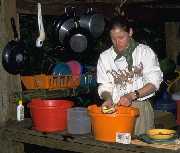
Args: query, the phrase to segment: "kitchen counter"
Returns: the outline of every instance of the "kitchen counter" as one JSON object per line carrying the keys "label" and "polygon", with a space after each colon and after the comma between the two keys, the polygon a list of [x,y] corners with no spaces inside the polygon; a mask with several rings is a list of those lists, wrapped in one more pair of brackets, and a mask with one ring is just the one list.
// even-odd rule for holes
{"label": "kitchen counter", "polygon": [[[77,152],[88,153],[102,153],[106,152],[111,153],[179,153],[180,151],[180,145],[176,144],[162,145],[148,144],[136,139],[132,140],[132,144],[127,145],[115,143],[106,143],[98,141],[95,140],[92,135],[71,135],[66,132],[67,131],[62,132],[50,133],[44,133],[35,131],[32,127],[32,123],[31,119],[25,119],[25,120],[21,122],[13,121],[9,121],[1,130],[3,140],[9,141],[8,145],[9,144],[13,144],[13,142],[16,142],[15,148],[17,149],[12,153],[24,153],[23,149],[23,145],[24,143],[37,145],[39,146],[46,147],[53,149],[57,149]],[[19,145],[20,147],[17,146]]]}

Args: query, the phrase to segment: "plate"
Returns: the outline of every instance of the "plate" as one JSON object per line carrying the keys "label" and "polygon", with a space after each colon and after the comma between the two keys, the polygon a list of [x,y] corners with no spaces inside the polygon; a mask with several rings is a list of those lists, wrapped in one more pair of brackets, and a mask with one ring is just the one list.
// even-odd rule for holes
{"label": "plate", "polygon": [[173,137],[169,139],[152,139],[146,134],[142,134],[138,136],[138,139],[144,142],[151,144],[155,143],[164,144],[170,144],[173,143],[171,144],[175,143],[176,137],[176,136]]}
{"label": "plate", "polygon": [[163,129],[150,129],[152,130],[148,130],[146,134],[152,139],[157,140],[165,140],[173,138],[176,134],[176,131],[175,130]]}

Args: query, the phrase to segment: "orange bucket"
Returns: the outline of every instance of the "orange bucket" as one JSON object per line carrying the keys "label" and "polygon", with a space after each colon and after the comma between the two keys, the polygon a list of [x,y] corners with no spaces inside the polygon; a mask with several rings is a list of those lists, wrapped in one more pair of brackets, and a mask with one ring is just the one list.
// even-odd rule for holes
{"label": "orange bucket", "polygon": [[136,118],[139,114],[139,112],[137,108],[131,107],[126,107],[122,106],[118,107],[116,112],[112,114],[105,114],[101,112],[101,107],[97,107],[97,105],[92,105],[88,107],[88,111],[91,118],[91,122],[92,130],[94,136],[96,140],[104,141],[109,142],[116,142],[116,133],[129,133],[133,134]]}

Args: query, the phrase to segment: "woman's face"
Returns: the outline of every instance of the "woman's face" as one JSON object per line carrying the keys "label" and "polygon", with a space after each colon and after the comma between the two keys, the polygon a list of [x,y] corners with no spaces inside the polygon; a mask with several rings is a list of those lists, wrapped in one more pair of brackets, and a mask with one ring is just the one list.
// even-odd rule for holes
{"label": "woman's face", "polygon": [[118,27],[113,28],[110,32],[110,36],[113,44],[114,49],[117,54],[121,54],[124,50],[125,49],[128,47],[129,41],[132,35],[132,29],[130,28],[129,32],[127,32],[122,29]]}

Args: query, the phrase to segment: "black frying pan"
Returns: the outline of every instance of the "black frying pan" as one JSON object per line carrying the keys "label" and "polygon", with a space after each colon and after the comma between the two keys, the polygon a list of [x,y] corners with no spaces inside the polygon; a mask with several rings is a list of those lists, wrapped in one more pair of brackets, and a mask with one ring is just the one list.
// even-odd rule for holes
{"label": "black frying pan", "polygon": [[14,40],[12,40],[6,44],[5,48],[3,49],[2,56],[2,64],[5,70],[10,73],[13,74],[18,74],[22,72],[25,68],[28,62],[29,61],[27,52],[25,47],[25,43],[23,41],[19,40],[18,39],[18,34],[17,32],[14,18],[12,16],[11,21],[11,23],[14,35]]}
{"label": "black frying pan", "polygon": [[74,28],[70,30],[68,36],[67,34],[64,40],[64,44],[65,48],[76,53],[81,53],[87,50],[91,45],[90,45],[92,42],[92,38],[90,34],[87,30],[80,27],[75,27],[77,28]]}

